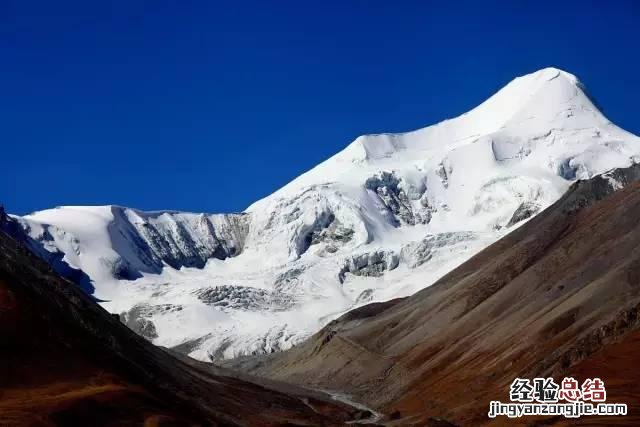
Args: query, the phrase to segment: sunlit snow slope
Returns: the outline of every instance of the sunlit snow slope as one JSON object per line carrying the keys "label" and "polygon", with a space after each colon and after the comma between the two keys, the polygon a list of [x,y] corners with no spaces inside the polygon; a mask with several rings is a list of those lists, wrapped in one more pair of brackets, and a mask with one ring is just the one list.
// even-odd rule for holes
{"label": "sunlit snow slope", "polygon": [[242,354],[276,351],[293,345],[345,311],[362,304],[410,294],[426,286],[559,198],[573,181],[634,163],[640,154],[640,139],[615,126],[598,110],[574,75],[549,67],[516,79],[475,109],[456,118],[412,132],[361,136],[340,152],[240,214],[216,215],[169,212],[145,212],[114,206],[57,208],[17,218],[32,239],[31,246],[60,270],[74,274],[112,312],[122,313],[122,321],[157,344],[172,347],[201,359],[227,358]]}

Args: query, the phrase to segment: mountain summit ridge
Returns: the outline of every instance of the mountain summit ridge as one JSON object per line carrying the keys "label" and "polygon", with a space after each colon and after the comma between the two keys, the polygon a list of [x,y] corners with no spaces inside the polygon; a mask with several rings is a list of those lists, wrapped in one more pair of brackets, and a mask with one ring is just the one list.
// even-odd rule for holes
{"label": "mountain summit ridge", "polygon": [[[588,127],[612,125],[586,93],[583,85],[575,75],[554,67],[549,67],[526,75],[515,78],[498,91],[476,107],[456,117],[444,120],[435,124],[407,132],[367,134],[358,137],[340,152],[294,180],[276,193],[286,189],[309,184],[313,180],[319,180],[315,175],[332,176],[332,170],[349,167],[344,164],[352,163],[351,167],[356,167],[364,162],[380,161],[395,155],[400,151],[436,149],[444,143],[451,147],[500,131],[509,126],[525,127],[527,120],[535,119],[535,126],[539,127],[546,122],[550,125],[542,127],[549,128],[559,124],[556,116],[566,111],[570,111],[572,120],[563,120],[560,127],[575,130]],[[247,208],[250,212],[254,207],[257,202]],[[585,124],[585,119],[591,120],[590,126]],[[534,101],[539,101],[533,106],[533,112],[530,104]],[[532,129],[524,129],[526,133]]]}
{"label": "mountain summit ridge", "polygon": [[123,316],[129,326],[157,344],[177,348],[199,359],[217,359],[286,349],[311,334],[342,313],[365,304],[405,296],[425,288],[465,260],[559,199],[574,181],[633,164],[640,158],[640,139],[614,125],[598,110],[575,76],[553,67],[517,78],[473,110],[458,117],[408,133],[361,136],[337,154],[252,205],[242,214],[198,214],[170,211],[149,213],[121,207],[60,208],[15,218],[27,234],[31,248],[52,264],[82,271],[91,281],[104,307]]}

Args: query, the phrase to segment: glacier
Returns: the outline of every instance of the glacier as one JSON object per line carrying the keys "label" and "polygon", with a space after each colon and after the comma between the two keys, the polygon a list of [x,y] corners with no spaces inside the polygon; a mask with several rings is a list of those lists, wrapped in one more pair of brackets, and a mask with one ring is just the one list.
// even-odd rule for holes
{"label": "glacier", "polygon": [[14,218],[24,231],[30,247],[57,270],[83,285],[108,311],[119,314],[124,323],[157,345],[173,348],[198,359],[214,361],[249,354],[265,353],[288,349],[346,311],[368,303],[407,296],[427,286],[557,200],[573,182],[637,162],[640,157],[640,139],[616,126],[603,115],[576,76],[553,67],[517,78],[474,109],[458,117],[408,133],[362,135],[338,153],[238,214],[202,214],[170,211],[148,212],[117,206],[61,207]]}

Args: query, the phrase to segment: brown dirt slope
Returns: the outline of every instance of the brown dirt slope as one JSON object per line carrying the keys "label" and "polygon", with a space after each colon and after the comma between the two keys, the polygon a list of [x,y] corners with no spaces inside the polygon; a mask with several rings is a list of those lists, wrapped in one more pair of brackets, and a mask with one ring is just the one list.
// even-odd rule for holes
{"label": "brown dirt slope", "polygon": [[216,368],[204,369],[193,363],[175,358],[166,351],[152,345],[132,332],[83,293],[74,285],[60,278],[47,266],[0,230],[0,425],[39,426],[118,426],[129,425],[162,426],[185,425],[246,426],[307,425],[338,425],[354,416],[355,409],[332,401],[324,395],[290,387],[282,390],[277,382],[266,385],[249,382],[228,371]]}
{"label": "brown dirt slope", "polygon": [[[265,357],[236,360],[230,363],[263,376],[352,393],[358,399],[380,409],[397,420],[388,425],[423,425],[430,419],[440,418],[462,425],[477,425],[490,422],[486,414],[491,400],[508,401],[509,384],[516,377],[552,376],[559,380],[570,372],[583,377],[598,376],[610,387],[609,401],[629,403],[631,412],[626,418],[582,419],[582,423],[640,425],[640,386],[635,368],[640,361],[640,341],[634,331],[640,325],[640,165],[614,171],[608,176],[577,182],[564,197],[548,209],[444,277],[432,286],[406,299],[361,310],[365,314],[351,313],[333,322],[309,340],[289,351]],[[548,423],[559,423],[563,420],[549,419]],[[626,187],[617,191],[617,182]]]}

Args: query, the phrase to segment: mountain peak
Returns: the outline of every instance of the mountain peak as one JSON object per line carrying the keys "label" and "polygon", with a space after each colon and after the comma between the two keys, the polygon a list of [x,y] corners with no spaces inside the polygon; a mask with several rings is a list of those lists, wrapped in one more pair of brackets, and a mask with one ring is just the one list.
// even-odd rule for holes
{"label": "mountain peak", "polygon": [[65,208],[17,219],[40,254],[65,271],[82,270],[94,284],[95,294],[110,311],[124,314],[131,324],[159,345],[188,347],[191,356],[202,359],[226,358],[249,353],[286,349],[315,331],[335,314],[370,301],[382,301],[410,294],[428,285],[526,219],[557,201],[576,179],[586,179],[616,167],[625,167],[640,158],[640,140],[606,120],[586,95],[576,77],[559,69],[549,68],[515,79],[469,113],[413,132],[361,136],[337,154],[269,196],[253,204],[244,214],[201,215],[182,213],[148,213],[122,208]]}
{"label": "mountain peak", "polygon": [[[583,90],[583,86],[575,75],[569,73],[556,68],[549,67],[514,79],[495,94],[477,107],[461,117],[469,116],[473,118],[474,128],[482,134],[491,133],[508,126],[514,126],[533,119],[538,128],[565,127],[575,120],[566,120],[577,117],[575,113],[583,113],[587,112],[593,123],[583,123],[579,126],[602,125],[601,114]],[[562,116],[561,112],[572,110],[572,114]]]}
{"label": "mountain peak", "polygon": [[554,79],[560,77],[571,83],[575,85],[580,84],[579,79],[575,75],[555,67],[547,67],[526,75],[515,78],[518,79],[537,79],[549,81]]}
{"label": "mountain peak", "polygon": [[[559,167],[555,164],[566,160],[561,158],[575,152],[581,152],[589,145],[594,144],[593,153],[605,150],[607,158],[616,157],[615,166],[626,166],[629,153],[636,153],[635,149],[619,148],[620,141],[633,141],[637,145],[638,139],[614,125],[602,114],[586,92],[583,85],[575,75],[554,67],[547,67],[526,75],[515,78],[475,108],[459,116],[413,131],[402,133],[387,133],[363,135],[357,138],[342,151],[294,180],[271,196],[276,197],[294,193],[303,188],[318,184],[340,181],[351,175],[371,174],[380,168],[404,169],[408,164],[415,164],[417,168],[431,168],[430,162],[449,157],[448,152],[462,153],[478,150],[476,142],[486,147],[480,154],[499,162],[517,155],[524,159],[533,151],[547,152],[555,160],[546,162],[553,168]],[[247,209],[253,210],[263,205],[260,200]],[[606,144],[613,144],[618,148],[608,149]]]}
{"label": "mountain peak", "polygon": [[549,67],[514,79],[497,92],[475,108],[457,117],[411,132],[396,134],[365,135],[358,138],[344,151],[349,152],[350,160],[371,160],[388,157],[399,150],[410,149],[424,150],[476,139],[480,137],[511,130],[521,136],[527,135],[534,137],[551,129],[579,129],[596,127],[606,125],[608,121],[597,108],[585,92],[583,86],[575,75],[553,67]]}

